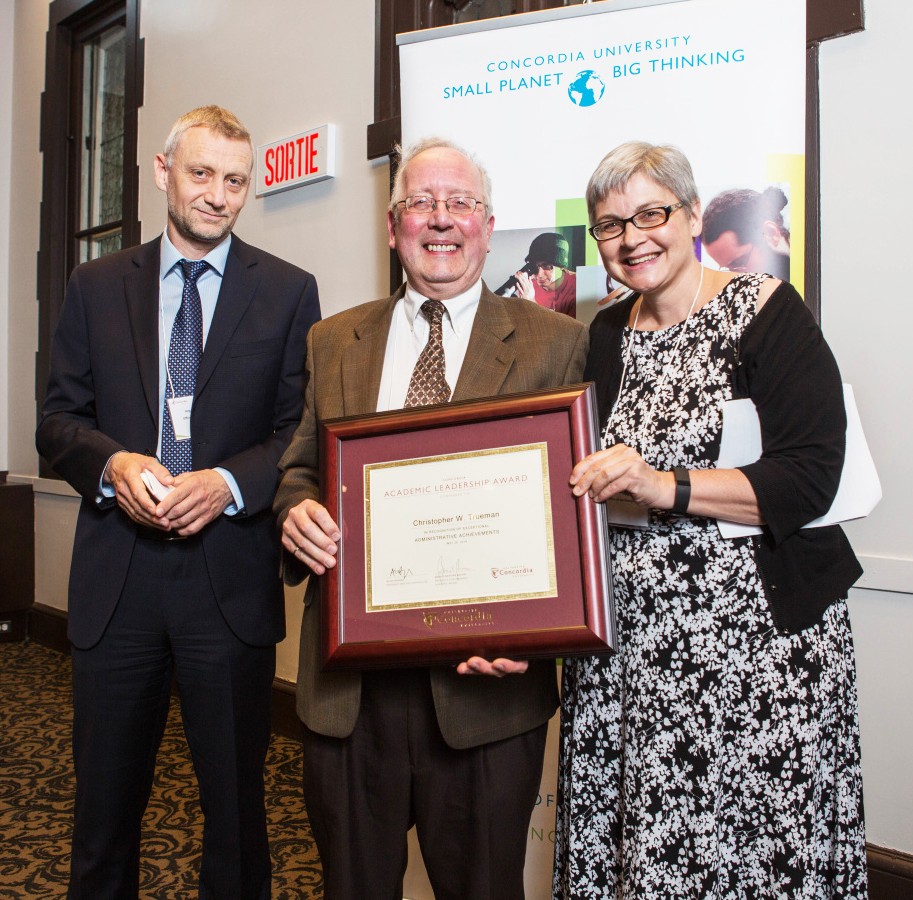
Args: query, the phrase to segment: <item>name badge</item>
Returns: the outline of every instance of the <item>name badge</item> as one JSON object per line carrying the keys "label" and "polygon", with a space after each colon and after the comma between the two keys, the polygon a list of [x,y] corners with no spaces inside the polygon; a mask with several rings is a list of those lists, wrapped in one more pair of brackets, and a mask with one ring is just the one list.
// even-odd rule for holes
{"label": "name badge", "polygon": [[193,400],[192,395],[183,397],[171,398],[167,400],[175,434],[176,440],[182,441],[190,439],[191,435],[191,412]]}

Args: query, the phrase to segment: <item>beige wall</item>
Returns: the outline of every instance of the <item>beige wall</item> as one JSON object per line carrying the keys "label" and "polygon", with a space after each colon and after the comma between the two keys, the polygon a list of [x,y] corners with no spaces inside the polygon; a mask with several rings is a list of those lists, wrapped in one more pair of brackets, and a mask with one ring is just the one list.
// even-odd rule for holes
{"label": "beige wall", "polygon": [[[883,482],[886,497],[872,517],[847,529],[868,573],[850,598],[858,651],[868,834],[871,842],[913,853],[913,781],[908,748],[913,745],[913,707],[907,694],[913,679],[909,637],[913,630],[913,530],[908,522],[913,496],[908,459],[913,433],[907,396],[913,370],[909,346],[913,317],[903,232],[879,227],[875,219],[887,204],[907,204],[903,180],[913,129],[902,95],[909,78],[899,37],[913,33],[913,11],[906,0],[866,0],[867,32],[826,43],[821,50],[823,325],[848,381],[853,383]],[[140,115],[141,212],[144,239],[152,238],[164,224],[164,206],[151,178],[151,161],[175,115],[202,102],[219,102],[239,113],[261,144],[328,121],[339,127],[337,179],[249,203],[237,225],[239,235],[316,273],[326,315],[385,292],[387,277],[384,220],[388,167],[365,161],[365,128],[372,119],[374,0],[349,0],[344,4],[301,3],[296,0],[194,0],[192,7],[184,0],[147,0],[140,16],[146,44],[145,102]],[[0,352],[9,358],[0,398],[0,457],[15,474],[34,476],[38,468],[32,441],[36,330],[35,277],[40,189],[38,126],[47,9],[39,0],[15,0],[12,121],[0,123],[0,142],[11,143],[8,209],[0,186],[0,215],[9,225],[9,273],[0,275],[0,318],[9,317]],[[76,512],[73,498],[37,494],[38,601],[64,608],[68,538]],[[279,676],[293,679],[297,656],[293,639],[280,648]],[[298,596],[289,598],[289,630],[297,632]],[[0,116],[9,108],[0,93]]]}
{"label": "beige wall", "polygon": [[29,0],[15,0],[13,34],[14,35],[12,137],[9,160],[11,174],[8,209],[0,210],[9,220],[8,328],[0,340],[5,340],[8,357],[7,377],[4,381],[5,402],[8,413],[8,442],[6,448],[9,472],[27,474],[37,473],[37,457],[34,447],[35,406],[34,371],[37,346],[36,257],[38,247],[39,205],[41,194],[41,159],[38,151],[40,100],[44,77],[44,51],[47,16],[46,4]]}
{"label": "beige wall", "polygon": [[[297,0],[270,0],[252,5],[244,0],[193,0],[191,29],[185,24],[190,8],[185,0],[144,1],[140,20],[146,51],[145,100],[140,116],[139,156],[141,168],[140,214],[145,240],[162,230],[165,220],[163,198],[152,182],[151,161],[178,114],[201,103],[216,102],[231,108],[247,125],[259,145],[329,121],[338,125],[337,178],[262,199],[250,197],[236,229],[241,237],[297,264],[317,275],[324,316],[386,293],[388,272],[382,213],[386,205],[389,168],[385,160],[375,165],[365,159],[366,127],[373,120],[374,0],[346,0],[346,4],[302,3]],[[212,40],[198,37],[211,28]],[[345,41],[335,38],[344,29]]]}

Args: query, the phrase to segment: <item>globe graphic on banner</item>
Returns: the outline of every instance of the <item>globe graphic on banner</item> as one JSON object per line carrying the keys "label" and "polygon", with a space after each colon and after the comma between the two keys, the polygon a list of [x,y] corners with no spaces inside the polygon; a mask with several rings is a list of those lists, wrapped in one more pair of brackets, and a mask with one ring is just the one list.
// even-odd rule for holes
{"label": "globe graphic on banner", "polygon": [[578,73],[568,88],[568,95],[574,104],[581,107],[587,107],[595,105],[603,96],[605,89],[605,85],[601,78],[592,70],[584,70]]}

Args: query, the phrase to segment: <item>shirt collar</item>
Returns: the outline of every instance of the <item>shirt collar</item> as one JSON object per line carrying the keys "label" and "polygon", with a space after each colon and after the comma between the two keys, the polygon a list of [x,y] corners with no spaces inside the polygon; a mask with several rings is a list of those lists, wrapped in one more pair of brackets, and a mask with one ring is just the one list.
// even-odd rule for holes
{"label": "shirt collar", "polygon": [[[475,284],[462,293],[452,298],[442,301],[445,307],[446,315],[456,335],[462,335],[465,330],[471,329],[481,295],[482,282],[480,278]],[[422,295],[407,283],[404,299],[404,311],[410,328],[414,328],[415,320],[423,303],[429,298]]]}
{"label": "shirt collar", "polygon": [[[166,228],[162,236],[160,254],[160,280],[165,279],[184,257],[174,246],[168,236]],[[226,238],[217,245],[207,254],[203,258],[220,277],[224,274],[232,236],[229,232]]]}

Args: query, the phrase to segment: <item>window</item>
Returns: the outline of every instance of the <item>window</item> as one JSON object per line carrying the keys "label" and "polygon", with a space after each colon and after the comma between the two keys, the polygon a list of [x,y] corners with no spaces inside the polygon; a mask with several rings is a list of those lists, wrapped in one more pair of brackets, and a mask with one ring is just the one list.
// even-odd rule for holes
{"label": "window", "polygon": [[73,237],[77,264],[122,248],[124,141],[124,99],[126,28],[118,23],[106,28],[98,34],[80,43],[82,72],[80,131],[72,157],[77,169],[78,197],[74,218],[76,227]]}

